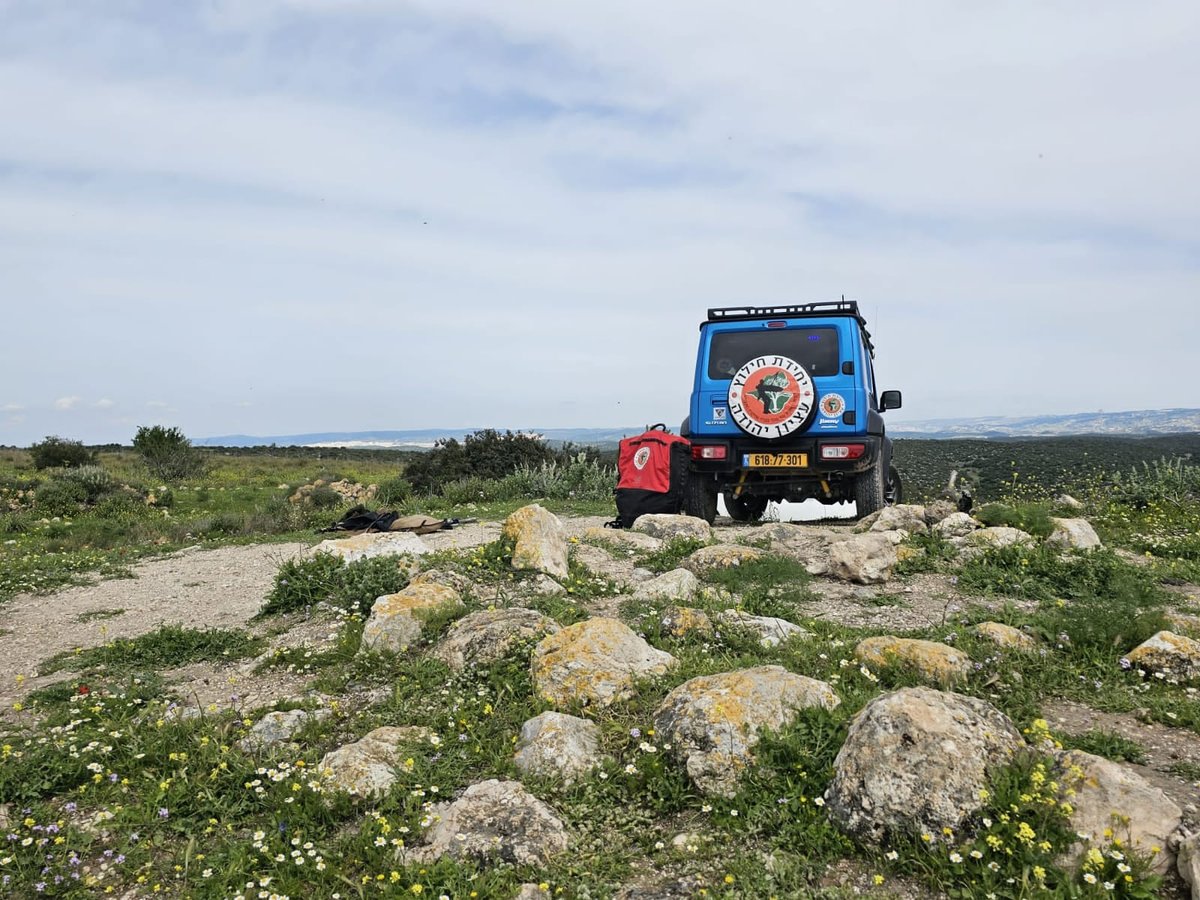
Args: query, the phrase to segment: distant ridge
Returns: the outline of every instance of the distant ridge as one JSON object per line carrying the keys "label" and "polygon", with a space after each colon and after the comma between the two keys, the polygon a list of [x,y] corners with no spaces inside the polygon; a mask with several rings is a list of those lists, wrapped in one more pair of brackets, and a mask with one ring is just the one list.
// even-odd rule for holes
{"label": "distant ridge", "polygon": [[[889,435],[902,438],[994,438],[1081,435],[1142,436],[1183,433],[1200,433],[1200,409],[1167,409],[1021,417],[986,417],[937,419],[911,422],[889,421]],[[286,435],[225,435],[195,439],[195,445],[238,447],[271,445],[288,446],[316,446],[385,449],[429,449],[437,440],[451,438],[460,439],[480,428],[447,428],[345,432],[320,432]],[[592,446],[615,446],[623,437],[640,433],[645,426],[602,428],[511,428],[513,432],[538,434],[552,444],[571,443]]]}

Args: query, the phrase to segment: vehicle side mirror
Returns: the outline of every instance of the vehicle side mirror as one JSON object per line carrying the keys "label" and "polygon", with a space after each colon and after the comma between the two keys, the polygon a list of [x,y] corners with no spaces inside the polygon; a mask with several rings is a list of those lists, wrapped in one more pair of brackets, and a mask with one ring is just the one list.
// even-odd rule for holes
{"label": "vehicle side mirror", "polygon": [[902,405],[902,393],[898,390],[889,390],[882,392],[880,398],[880,412],[892,409],[899,409]]}

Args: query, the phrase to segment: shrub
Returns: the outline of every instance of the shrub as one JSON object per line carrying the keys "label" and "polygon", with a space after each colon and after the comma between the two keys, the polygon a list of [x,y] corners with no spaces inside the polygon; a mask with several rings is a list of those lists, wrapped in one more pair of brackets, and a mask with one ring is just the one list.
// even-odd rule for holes
{"label": "shrub", "polygon": [[383,506],[393,506],[401,504],[411,496],[413,488],[408,479],[397,476],[382,482],[377,486],[376,501]]}
{"label": "shrub", "polygon": [[461,444],[455,439],[439,440],[433,449],[411,461],[405,471],[405,476],[415,490],[424,493],[435,493],[440,485],[466,478],[499,479],[523,467],[537,467],[553,460],[554,454],[540,438],[528,435],[485,429],[466,436]]}
{"label": "shrub", "polygon": [[1038,537],[1046,538],[1054,531],[1048,505],[1044,503],[1021,503],[1012,505],[998,502],[985,505],[975,513],[975,517],[988,526],[1004,526],[1016,528]]}
{"label": "shrub", "polygon": [[76,513],[87,500],[87,489],[80,483],[55,479],[45,483],[37,489],[35,496],[35,509],[43,515],[50,516],[70,515]]}
{"label": "shrub", "polygon": [[403,560],[391,555],[360,560],[347,565],[340,558],[327,553],[318,553],[307,559],[286,561],[277,572],[274,586],[258,616],[281,613],[308,607],[320,602],[326,602],[363,615],[367,614],[377,597],[397,592],[408,584],[408,572]]}
{"label": "shrub", "polygon": [[115,521],[129,521],[140,518],[146,514],[146,505],[138,496],[126,491],[117,491],[109,494],[100,499],[94,508],[94,515],[98,518]]}
{"label": "shrub", "polygon": [[35,468],[39,470],[59,467],[66,468],[94,464],[94,455],[83,446],[82,442],[65,439],[55,436],[47,436],[44,441],[32,445],[30,449]]}
{"label": "shrub", "polygon": [[115,480],[109,472],[100,466],[96,465],[82,465],[63,472],[56,480],[76,483],[83,487],[86,492],[86,502],[93,503],[104,494],[112,490],[115,484]]}
{"label": "shrub", "polygon": [[1181,457],[1164,458],[1151,462],[1144,462],[1141,468],[1134,468],[1126,473],[1113,473],[1112,496],[1115,501],[1137,508],[1145,508],[1155,502],[1179,504],[1200,499],[1200,466],[1193,464],[1189,459]]}
{"label": "shrub", "polygon": [[147,467],[156,477],[170,481],[196,477],[204,473],[205,459],[178,427],[168,429],[162,426],[141,426],[133,439],[133,448],[138,451]]}

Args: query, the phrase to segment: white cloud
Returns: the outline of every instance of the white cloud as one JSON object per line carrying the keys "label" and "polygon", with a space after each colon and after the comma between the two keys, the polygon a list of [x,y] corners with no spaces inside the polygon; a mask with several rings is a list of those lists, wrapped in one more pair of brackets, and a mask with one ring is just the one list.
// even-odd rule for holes
{"label": "white cloud", "polygon": [[54,406],[57,410],[64,411],[72,410],[81,402],[81,398],[77,396],[65,396],[59,398],[54,401]]}
{"label": "white cloud", "polygon": [[9,403],[0,407],[0,411],[5,412],[18,412],[22,411],[26,408],[22,405],[14,403]]}
{"label": "white cloud", "polygon": [[114,401],[108,398],[101,398],[94,403],[93,407],[97,409],[110,409],[116,405]]}

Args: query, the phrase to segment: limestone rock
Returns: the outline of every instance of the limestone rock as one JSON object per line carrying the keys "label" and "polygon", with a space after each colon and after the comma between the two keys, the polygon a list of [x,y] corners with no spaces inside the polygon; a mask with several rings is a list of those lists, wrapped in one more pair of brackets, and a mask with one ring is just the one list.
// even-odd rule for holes
{"label": "limestone rock", "polygon": [[290,740],[294,734],[311,722],[324,720],[330,716],[331,712],[327,707],[311,710],[297,709],[285,711],[275,711],[267,713],[253,725],[247,735],[236,744],[240,749],[248,751],[276,745]]}
{"label": "limestone rock", "polygon": [[933,524],[933,531],[948,539],[966,537],[981,527],[980,523],[968,514],[964,512],[955,512]]}
{"label": "limestone rock", "polygon": [[1169,610],[1164,613],[1164,617],[1175,633],[1193,637],[1200,637],[1200,615],[1185,613],[1173,610]]}
{"label": "limestone rock", "polygon": [[537,571],[558,578],[566,578],[568,574],[568,546],[565,532],[561,523],[555,515],[537,504],[530,504],[512,513],[505,521],[502,531],[502,537],[515,543],[512,564],[515,569]]}
{"label": "limestone rock", "polygon": [[1031,650],[1036,648],[1037,642],[1029,635],[1015,628],[1001,623],[991,622],[984,622],[974,626],[975,633],[1002,648],[1020,650]]}
{"label": "limestone rock", "polygon": [[648,601],[666,600],[684,604],[692,601],[701,587],[695,574],[687,569],[679,568],[638,584],[633,593],[633,600]]}
{"label": "limestone rock", "polygon": [[651,646],[621,621],[604,617],[595,617],[567,627],[543,639],[534,650],[531,671],[536,691],[548,701],[559,706],[574,704],[605,706],[633,695],[635,680],[663,674],[677,662],[674,657]]}
{"label": "limestone rock", "polygon": [[1200,832],[1185,837],[1180,841],[1178,849],[1177,866],[1178,871],[1185,883],[1191,887],[1192,900],[1200,900]]}
{"label": "limestone rock", "polygon": [[560,629],[559,624],[552,619],[534,610],[513,607],[478,611],[471,613],[454,623],[433,652],[434,656],[444,662],[454,671],[489,665],[504,658],[518,642],[545,633],[557,633]]}
{"label": "limestone rock", "polygon": [[[772,552],[792,558],[802,563],[809,574],[816,575],[828,574],[830,567],[830,547],[834,544],[848,539],[850,535],[828,529],[784,523],[774,523],[756,531],[760,534],[771,528],[770,534]],[[748,536],[753,536],[756,532],[749,532]]]}
{"label": "limestone rock", "polygon": [[793,721],[796,711],[815,706],[832,709],[841,702],[830,686],[824,682],[789,672],[781,666],[762,666],[715,675],[693,678],[673,690],[656,711],[654,720],[657,736],[673,745],[673,752],[685,761],[689,776],[699,789],[705,793],[732,796],[736,791],[740,775],[753,761],[753,748],[759,741],[758,732],[764,727],[779,728]]}
{"label": "limestone rock", "polygon": [[474,591],[475,587],[467,577],[455,571],[446,569],[429,569],[416,574],[410,579],[410,584],[421,584],[430,583],[443,585],[452,589],[461,595],[465,595]]}
{"label": "limestone rock", "polygon": [[395,767],[399,764],[402,747],[427,739],[429,731],[422,727],[399,727],[385,726],[371,731],[359,740],[327,753],[319,763],[318,769],[328,786],[362,797],[381,798],[396,780]]}
{"label": "limestone rock", "polygon": [[1129,661],[1138,667],[1155,672],[1163,672],[1185,680],[1193,680],[1200,679],[1200,641],[1168,631],[1159,631],[1128,654]]}
{"label": "limestone rock", "polygon": [[876,844],[890,833],[913,831],[938,834],[943,827],[957,828],[983,805],[979,793],[986,786],[988,774],[1008,764],[1025,742],[1010,720],[984,700],[918,686],[883,695],[869,702],[851,723],[847,738],[834,762],[834,777],[826,794],[830,817],[843,831],[859,839]]}
{"label": "limestone rock", "polygon": [[1174,802],[1130,767],[1082,751],[1075,750],[1060,754],[1061,784],[1074,789],[1075,794],[1068,799],[1073,809],[1070,818],[1071,826],[1077,833],[1089,835],[1088,839],[1073,845],[1067,856],[1070,865],[1077,864],[1091,844],[1106,848],[1112,841],[1104,836],[1106,828],[1127,847],[1131,847],[1149,855],[1154,847],[1160,848],[1151,863],[1157,873],[1165,873],[1175,861],[1168,840],[1181,823],[1182,811]]}
{"label": "limestone rock", "polygon": [[587,528],[583,536],[585,540],[596,542],[639,552],[650,552],[660,549],[663,543],[661,539],[642,532],[598,527]]}
{"label": "limestone rock", "polygon": [[888,506],[878,511],[876,518],[866,529],[871,532],[877,532],[901,530],[910,534],[927,533],[929,529],[925,519],[925,507],[917,505],[905,504],[898,504],[893,506]]}
{"label": "limestone rock", "polygon": [[879,668],[904,667],[935,683],[946,685],[965,678],[972,668],[971,658],[964,653],[943,643],[890,636],[880,636],[864,639],[855,647],[855,658],[870,667]]}
{"label": "limestone rock", "polygon": [[692,634],[711,636],[715,633],[711,619],[705,611],[693,608],[677,606],[671,606],[663,610],[661,624],[664,630],[676,637],[682,637]]}
{"label": "limestone rock", "polygon": [[885,582],[890,579],[892,570],[898,561],[896,546],[892,536],[894,532],[876,532],[854,535],[829,547],[828,574],[836,578],[860,584],[876,584]]}
{"label": "limestone rock", "polygon": [[599,750],[600,728],[586,719],[551,711],[541,714],[525,722],[522,727],[514,762],[521,772],[557,777],[569,783],[586,774],[600,764],[602,757]]}
{"label": "limestone rock", "polygon": [[1054,529],[1046,541],[1049,545],[1072,550],[1090,550],[1102,547],[1102,542],[1091,524],[1085,518],[1052,518]]}
{"label": "limestone rock", "polygon": [[403,652],[419,640],[422,632],[422,616],[447,609],[456,610],[463,606],[457,591],[442,584],[427,582],[409,585],[398,593],[382,596],[376,599],[363,631],[361,646],[363,650]]}
{"label": "limestone rock", "polygon": [[764,555],[761,550],[743,545],[722,543],[701,548],[692,553],[684,562],[683,566],[697,575],[703,577],[713,572],[734,568],[748,562],[759,559]]}
{"label": "limestone rock", "polygon": [[1035,543],[1033,536],[1020,529],[1004,526],[993,526],[983,528],[973,532],[966,537],[966,545],[987,549],[996,549],[1019,544],[1024,545],[1031,545]]}
{"label": "limestone rock", "polygon": [[528,882],[521,884],[518,891],[513,900],[552,900],[552,895],[549,891],[544,889],[537,883]]}
{"label": "limestone rock", "polygon": [[326,552],[339,557],[347,564],[363,559],[389,555],[402,555],[419,556],[430,552],[430,548],[417,535],[405,532],[385,532],[383,533],[365,533],[346,538],[324,540],[315,546],[314,552]]}
{"label": "limestone rock", "polygon": [[758,635],[760,645],[766,648],[771,648],[791,638],[810,638],[812,634],[799,626],[781,618],[753,615],[737,610],[728,609],[717,614],[717,619],[724,624],[748,630]]}
{"label": "limestone rock", "polygon": [[632,530],[666,541],[676,538],[688,538],[706,541],[712,539],[713,533],[711,525],[701,518],[681,515],[661,514],[647,514],[639,517],[632,526]]}
{"label": "limestone rock", "polygon": [[1064,509],[1076,512],[1082,511],[1085,507],[1082,502],[1070,495],[1064,493],[1055,498],[1055,503],[1060,507]]}
{"label": "limestone rock", "polygon": [[433,823],[426,833],[427,845],[405,850],[401,855],[405,864],[428,863],[445,856],[484,862],[496,860],[519,865],[542,866],[570,846],[565,824],[547,804],[526,791],[519,782],[492,779],[469,786],[454,802],[435,805],[432,813]]}

